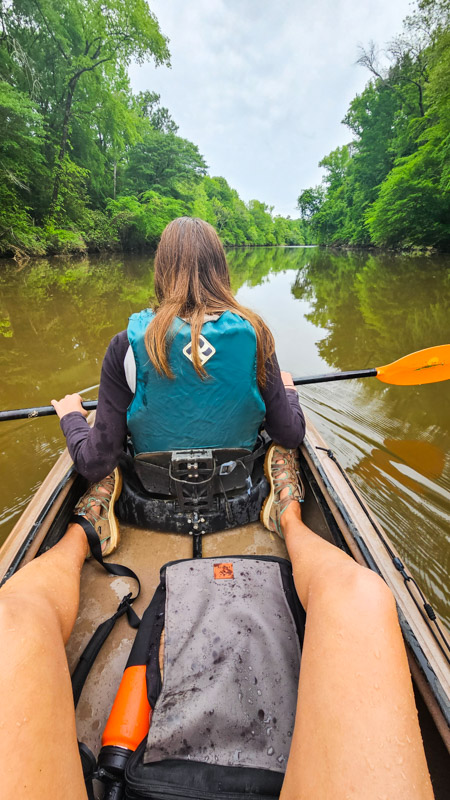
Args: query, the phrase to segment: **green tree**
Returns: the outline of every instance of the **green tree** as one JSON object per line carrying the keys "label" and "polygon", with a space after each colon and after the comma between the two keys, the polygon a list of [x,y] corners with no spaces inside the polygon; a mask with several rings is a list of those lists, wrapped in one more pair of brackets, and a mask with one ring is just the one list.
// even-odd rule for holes
{"label": "green tree", "polygon": [[196,145],[178,135],[178,128],[168,109],[161,105],[159,95],[150,90],[133,95],[127,70],[131,61],[153,59],[156,64],[169,64],[168,44],[145,0],[8,0],[0,6],[0,119],[4,134],[0,147],[0,252],[9,254],[78,253],[101,249],[154,247],[165,224],[179,214],[199,215],[215,226],[224,243],[235,246],[297,243],[305,241],[305,226],[281,217],[273,220],[271,207],[256,200],[247,205],[222,177],[209,178],[206,164]]}
{"label": "green tree", "polygon": [[442,159],[447,150],[431,138],[429,142],[412,155],[399,160],[382,185],[379,195],[367,214],[367,220],[373,241],[379,245],[394,246],[400,242],[406,247],[419,246],[433,246],[445,248],[450,245],[450,192],[448,188],[444,190],[441,185]]}
{"label": "green tree", "polygon": [[336,149],[319,163],[326,170],[321,188],[303,190],[297,202],[303,220],[308,220],[319,242],[327,244],[386,245],[396,248],[416,246],[448,247],[449,237],[448,222],[449,208],[448,193],[450,177],[450,38],[449,27],[450,3],[446,0],[420,0],[418,11],[405,19],[403,32],[388,43],[383,64],[373,43],[361,51],[358,63],[369,70],[372,77],[364,91],[353,100],[343,121],[354,135],[349,147]]}
{"label": "green tree", "polygon": [[178,127],[171,116],[167,108],[160,106],[160,95],[154,92],[148,91],[138,93],[133,99],[132,97],[133,104],[141,118],[149,121],[151,127],[155,130],[163,132],[177,134]]}
{"label": "green tree", "polygon": [[276,241],[274,233],[274,226],[272,216],[273,207],[270,207],[266,204],[257,200],[251,200],[248,207],[253,219],[255,227],[258,232],[258,244],[271,245],[276,244]]}
{"label": "green tree", "polygon": [[312,220],[319,211],[325,198],[325,189],[321,186],[317,186],[317,187],[306,189],[298,196],[297,207],[303,220],[308,221]]}
{"label": "green tree", "polygon": [[29,214],[29,208],[32,202],[30,179],[33,174],[39,175],[43,178],[47,175],[42,154],[42,147],[44,138],[43,119],[36,106],[25,93],[21,92],[4,81],[0,81],[0,126],[2,133],[0,140],[0,252],[17,251],[21,249],[32,249],[38,252],[45,252],[39,240],[38,232],[33,228]]}
{"label": "green tree", "polygon": [[[168,63],[167,41],[161,34],[157,21],[144,0],[128,0],[122,3],[115,0],[17,0],[13,0],[2,15],[7,47],[19,42],[39,77],[35,85],[36,96],[48,116],[49,136],[54,164],[50,210],[57,204],[70,135],[72,119],[80,91],[90,95],[94,103],[99,79],[109,84],[121,75],[133,58],[139,62],[152,58],[158,63]],[[24,70],[23,81],[27,78]]]}
{"label": "green tree", "polygon": [[162,196],[153,191],[144,192],[140,200],[131,196],[122,196],[108,202],[108,209],[111,219],[111,225],[124,250],[138,250],[147,247],[155,247],[163,230],[171,220],[186,213],[186,208],[180,201],[173,198]]}
{"label": "green tree", "polygon": [[197,146],[171,132],[165,132],[151,128],[144,135],[142,141],[136,144],[129,152],[128,161],[123,180],[125,193],[130,190],[139,193],[151,190],[163,195],[179,197],[187,187],[191,187],[200,181],[206,170],[206,164],[199,152]]}

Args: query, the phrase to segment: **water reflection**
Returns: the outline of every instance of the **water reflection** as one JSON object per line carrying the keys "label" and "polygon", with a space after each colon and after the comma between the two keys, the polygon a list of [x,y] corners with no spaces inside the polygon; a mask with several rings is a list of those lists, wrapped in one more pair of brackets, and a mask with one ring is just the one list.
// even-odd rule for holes
{"label": "water reflection", "polygon": [[[330,252],[316,248],[254,248],[231,250],[228,254],[232,285],[240,300],[261,312],[276,332],[278,355],[283,366],[298,374],[379,366],[415,350],[450,341],[449,307],[450,285],[449,259]],[[444,619],[450,620],[448,597],[450,556],[449,382],[420,387],[393,387],[373,379],[301,388],[302,404],[351,474]],[[153,300],[153,263],[149,257],[113,257],[37,260],[20,270],[15,263],[2,262],[0,276],[0,365],[2,369],[1,408],[47,404],[51,398],[98,384],[101,361],[110,337],[126,326],[129,315]],[[0,490],[0,530],[4,536],[64,445],[56,418],[1,424],[0,451],[7,466]],[[96,397],[95,389],[84,396]]]}
{"label": "water reflection", "polygon": [[0,309],[3,330],[7,330],[8,336],[2,341],[1,364],[3,373],[8,375],[7,383],[3,388],[7,398],[1,401],[7,405],[12,401],[26,405],[29,397],[33,404],[48,399],[48,394],[89,384],[98,382],[98,367],[109,339],[126,325],[127,318],[135,309],[147,305],[153,291],[152,273],[147,262],[134,261],[131,267],[116,259],[102,260],[86,259],[80,262],[65,260],[51,262],[40,260],[20,271],[9,269],[1,278],[2,299]]}
{"label": "water reflection", "polygon": [[[326,329],[327,334],[318,344],[319,353],[330,366],[342,370],[381,366],[411,352],[450,341],[450,275],[448,258],[440,257],[431,258],[419,257],[346,253],[335,255],[316,248],[312,258],[299,270],[292,291],[297,298],[307,299],[312,306],[307,318],[316,325]],[[448,427],[448,383],[417,387],[386,387],[384,401],[393,415],[410,419],[412,410],[416,423],[428,428],[430,421]],[[378,391],[377,381],[368,380],[364,385],[366,392],[372,394]],[[430,418],[430,407],[434,411]]]}

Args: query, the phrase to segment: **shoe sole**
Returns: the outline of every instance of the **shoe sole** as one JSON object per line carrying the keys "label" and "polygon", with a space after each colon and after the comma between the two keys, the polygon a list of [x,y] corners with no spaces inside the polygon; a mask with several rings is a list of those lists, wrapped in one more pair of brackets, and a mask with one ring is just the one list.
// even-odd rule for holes
{"label": "shoe sole", "polygon": [[271,505],[274,499],[274,486],[273,479],[271,474],[270,465],[272,459],[272,455],[275,445],[271,445],[266,454],[264,462],[264,473],[270,485],[270,492],[264,501],[260,514],[260,521],[267,529],[278,534],[278,531],[270,524],[270,511]]}
{"label": "shoe sole", "polygon": [[119,469],[115,468],[114,472],[116,477],[113,493],[112,492],[108,516],[108,520],[110,531],[110,536],[102,557],[106,557],[115,551],[119,544],[120,540],[120,531],[117,518],[114,512],[114,505],[121,492],[122,486],[122,476]]}

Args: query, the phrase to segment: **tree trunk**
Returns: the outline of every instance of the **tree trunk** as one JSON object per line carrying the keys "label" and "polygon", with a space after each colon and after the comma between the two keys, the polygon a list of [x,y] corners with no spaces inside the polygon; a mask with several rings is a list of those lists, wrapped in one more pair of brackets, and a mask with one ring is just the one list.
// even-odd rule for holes
{"label": "tree trunk", "polygon": [[115,201],[116,197],[116,193],[117,177],[117,163],[118,162],[114,161],[114,169],[113,176],[114,174],[113,187],[113,198]]}
{"label": "tree trunk", "polygon": [[57,162],[55,168],[55,172],[52,196],[50,208],[50,216],[52,216],[58,200],[62,171],[62,166],[66,151],[71,111],[75,89],[78,81],[78,76],[69,81],[66,99],[59,152]]}
{"label": "tree trunk", "polygon": [[421,118],[425,116],[423,104],[423,90],[421,85],[419,82],[418,86],[419,94],[419,106]]}

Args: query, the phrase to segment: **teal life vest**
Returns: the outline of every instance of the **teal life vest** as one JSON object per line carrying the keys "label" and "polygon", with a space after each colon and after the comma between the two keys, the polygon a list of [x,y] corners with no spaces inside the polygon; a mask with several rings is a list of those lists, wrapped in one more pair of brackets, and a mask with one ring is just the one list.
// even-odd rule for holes
{"label": "teal life vest", "polygon": [[217,320],[205,322],[201,331],[200,346],[201,358],[209,377],[202,379],[196,374],[191,358],[191,329],[188,323],[177,317],[172,325],[169,363],[175,378],[171,379],[158,373],[149,358],[145,345],[145,332],[154,315],[149,309],[131,315],[127,332],[136,363],[136,386],[135,395],[128,409],[127,421],[135,453],[205,448],[253,448],[257,438],[258,430],[265,416],[265,405],[258,388],[256,334],[250,322],[227,310]]}

